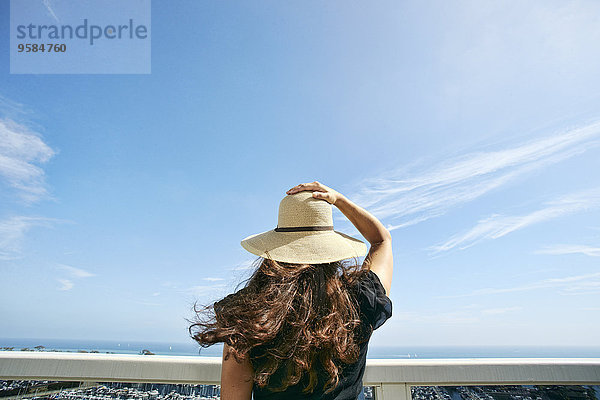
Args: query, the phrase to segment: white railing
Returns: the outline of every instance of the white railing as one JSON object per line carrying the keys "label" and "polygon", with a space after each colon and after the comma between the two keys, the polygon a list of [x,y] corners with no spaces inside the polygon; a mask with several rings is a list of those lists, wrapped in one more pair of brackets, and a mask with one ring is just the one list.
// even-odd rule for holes
{"label": "white railing", "polygon": [[[376,400],[407,400],[411,398],[410,386],[520,385],[600,385],[600,358],[483,358],[479,359],[368,359],[363,382],[365,386],[375,386]],[[192,384],[220,384],[221,357],[96,354],[92,353],[26,352],[0,351],[0,380],[35,380],[105,382],[134,382]]]}

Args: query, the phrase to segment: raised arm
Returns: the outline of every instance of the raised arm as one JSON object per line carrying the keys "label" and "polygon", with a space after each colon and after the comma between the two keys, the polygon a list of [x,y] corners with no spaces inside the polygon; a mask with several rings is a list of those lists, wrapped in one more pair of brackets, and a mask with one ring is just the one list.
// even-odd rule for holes
{"label": "raised arm", "polygon": [[316,181],[311,183],[305,183],[298,185],[286,192],[290,194],[305,190],[309,190],[313,191],[313,197],[323,199],[336,206],[353,224],[370,244],[371,246],[363,265],[372,271],[378,276],[386,291],[386,295],[390,296],[392,278],[393,274],[392,238],[390,233],[377,218],[363,208],[357,205],[338,192]]}

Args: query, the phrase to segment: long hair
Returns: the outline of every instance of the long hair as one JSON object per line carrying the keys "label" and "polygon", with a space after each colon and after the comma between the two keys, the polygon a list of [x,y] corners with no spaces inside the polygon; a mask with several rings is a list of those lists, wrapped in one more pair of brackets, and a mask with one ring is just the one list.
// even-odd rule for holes
{"label": "long hair", "polygon": [[353,288],[358,281],[369,270],[357,264],[349,264],[344,261],[320,264],[295,264],[279,262],[260,257],[253,265],[257,267],[242,289],[213,304],[198,308],[194,302],[195,319],[189,327],[190,336],[204,348],[223,341],[232,347],[231,352],[238,362],[249,355],[254,371],[254,383],[262,388],[266,387],[272,375],[281,368],[283,375],[280,386],[268,389],[277,392],[297,384],[308,374],[308,385],[302,389],[303,393],[312,393],[318,382],[318,376],[315,370],[319,364],[329,377],[323,386],[323,391],[328,394],[338,385],[344,365],[356,362],[359,356],[359,344],[368,339],[361,324],[359,307]]}

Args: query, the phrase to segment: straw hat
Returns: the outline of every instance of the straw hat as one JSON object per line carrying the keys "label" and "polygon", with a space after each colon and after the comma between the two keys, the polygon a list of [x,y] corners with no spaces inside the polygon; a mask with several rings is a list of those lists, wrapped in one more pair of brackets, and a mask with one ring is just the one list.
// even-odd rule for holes
{"label": "straw hat", "polygon": [[314,264],[332,262],[354,257],[364,256],[367,252],[367,245],[361,241],[333,229],[332,205],[325,200],[312,197],[312,191],[302,191],[285,197],[280,202],[277,228],[247,237],[241,241],[242,247],[251,253],[261,257],[282,262],[304,264]]}

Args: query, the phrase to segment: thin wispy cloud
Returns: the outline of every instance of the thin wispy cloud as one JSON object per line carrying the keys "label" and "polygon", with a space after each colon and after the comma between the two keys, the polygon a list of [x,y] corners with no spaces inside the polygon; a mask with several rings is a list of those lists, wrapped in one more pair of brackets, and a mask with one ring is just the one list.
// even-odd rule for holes
{"label": "thin wispy cloud", "polygon": [[597,280],[582,281],[564,288],[560,294],[565,295],[573,295],[596,294],[600,294],[600,279],[595,279]]}
{"label": "thin wispy cloud", "polygon": [[164,288],[165,287],[172,289],[177,289],[177,284],[171,281],[166,281],[161,284]]}
{"label": "thin wispy cloud", "polygon": [[61,285],[62,286],[57,289],[61,291],[66,291],[71,290],[74,286],[73,282],[72,281],[67,279],[62,279],[60,278],[56,280],[61,284]]}
{"label": "thin wispy cloud", "polygon": [[419,323],[430,324],[469,324],[478,323],[487,316],[503,314],[522,310],[522,307],[516,306],[496,308],[492,308],[477,310],[481,306],[477,304],[474,304],[461,307],[463,309],[449,311],[429,313],[426,311],[402,311],[394,316],[394,320],[403,321],[403,323],[408,323],[415,324]]}
{"label": "thin wispy cloud", "polygon": [[216,284],[212,285],[199,285],[193,286],[182,291],[188,294],[199,297],[221,293],[225,289],[227,285],[223,284]]}
{"label": "thin wispy cloud", "polygon": [[593,122],[581,127],[573,128],[547,137],[537,138],[521,144],[500,150],[488,151],[475,151],[440,162],[422,171],[410,174],[407,167],[402,167],[376,178],[366,179],[357,185],[360,189],[352,199],[362,206],[367,208],[375,215],[386,222],[389,230],[405,227],[445,214],[450,209],[462,204],[472,201],[485,194],[502,187],[529,173],[542,169],[550,165],[583,153],[600,144],[600,122]]}
{"label": "thin wispy cloud", "polygon": [[20,216],[14,216],[0,221],[0,260],[9,260],[23,258],[22,247],[24,243],[26,233],[32,228],[36,226],[51,226],[59,220],[49,218]]}
{"label": "thin wispy cloud", "polygon": [[58,281],[62,283],[63,287],[59,288],[59,290],[69,290],[73,288],[75,284],[72,279],[75,279],[80,279],[92,277],[97,275],[83,269],[78,268],[63,264],[58,264],[57,268],[67,272],[71,279],[59,278]]}
{"label": "thin wispy cloud", "polygon": [[257,259],[252,259],[241,262],[232,268],[231,269],[231,270],[238,271],[246,271],[251,270],[254,268],[254,264],[256,260]]}
{"label": "thin wispy cloud", "polygon": [[6,186],[15,192],[19,198],[29,204],[48,196],[47,186],[45,180],[45,172],[40,166],[48,161],[55,155],[55,151],[46,144],[38,133],[31,130],[26,126],[5,118],[0,120],[0,181]]}
{"label": "thin wispy cloud", "polygon": [[480,312],[485,315],[493,315],[502,314],[510,312],[517,311],[522,309],[522,307],[518,306],[515,306],[511,307],[497,308],[485,309]]}
{"label": "thin wispy cloud", "polygon": [[430,247],[434,253],[443,251],[447,251],[456,247],[463,249],[470,247],[483,240],[497,239],[517,230],[522,229],[531,225],[551,220],[560,217],[582,211],[593,209],[600,207],[600,188],[595,188],[563,196],[559,198],[545,203],[546,206],[530,213],[516,216],[503,216],[499,214],[494,214],[480,221],[472,228],[465,232],[453,236],[442,244]]}
{"label": "thin wispy cloud", "polygon": [[600,257],[600,247],[595,247],[584,245],[579,245],[557,244],[559,245],[547,246],[534,252],[536,254],[548,254],[552,255],[575,254],[581,254],[594,257]]}
{"label": "thin wispy cloud", "polygon": [[68,265],[60,264],[59,263],[58,268],[59,268],[66,271],[71,275],[76,278],[84,278],[96,276],[96,274],[90,272],[82,269],[73,267]]}
{"label": "thin wispy cloud", "polygon": [[455,298],[475,296],[529,291],[548,288],[559,288],[558,293],[562,295],[576,295],[600,292],[600,272],[588,274],[578,275],[559,278],[550,278],[524,285],[502,288],[484,288],[478,289],[469,293],[454,295],[435,296],[435,298]]}
{"label": "thin wispy cloud", "polygon": [[562,270],[562,269],[557,267],[553,267],[551,268],[544,268],[529,270],[515,274],[511,275],[512,278],[520,277],[528,275],[539,275],[542,273],[546,273],[548,272]]}
{"label": "thin wispy cloud", "polygon": [[[231,281],[227,281],[223,278],[215,277],[203,277],[202,280],[213,282],[212,284],[202,285],[198,285],[178,290],[181,292],[194,297],[204,297],[208,296],[215,297],[223,296],[233,290],[232,285],[237,281],[234,277]],[[229,268],[230,271],[243,272],[251,271],[254,267],[255,259],[250,259],[241,262]]]}
{"label": "thin wispy cloud", "polygon": [[27,118],[27,116],[31,115],[32,111],[23,104],[10,99],[0,94],[0,115],[7,119]]}
{"label": "thin wispy cloud", "polygon": [[42,0],[42,2],[48,11],[51,16],[55,19],[55,21],[59,22],[59,20],[51,4],[50,0]]}
{"label": "thin wispy cloud", "polygon": [[[224,282],[225,280],[221,278],[202,278],[205,280],[212,282],[205,285],[197,285],[185,287],[185,286],[168,281],[162,283],[162,286],[167,288],[177,293],[179,293],[194,297],[201,297],[211,295],[217,295],[224,294],[227,289],[228,284]],[[161,296],[161,292],[156,292],[152,293],[153,297]]]}
{"label": "thin wispy cloud", "polygon": [[141,305],[150,306],[160,306],[163,304],[159,303],[152,302],[141,300],[134,300],[134,302]]}
{"label": "thin wispy cloud", "polygon": [[401,321],[415,323],[448,324],[454,324],[475,323],[479,321],[479,318],[468,312],[462,311],[454,311],[429,314],[421,312],[406,311],[402,311],[395,314],[394,319],[397,321]]}

